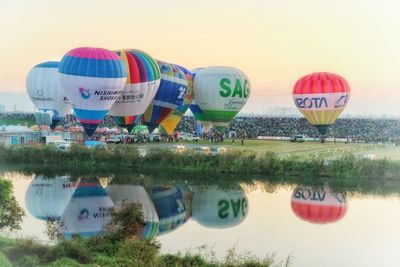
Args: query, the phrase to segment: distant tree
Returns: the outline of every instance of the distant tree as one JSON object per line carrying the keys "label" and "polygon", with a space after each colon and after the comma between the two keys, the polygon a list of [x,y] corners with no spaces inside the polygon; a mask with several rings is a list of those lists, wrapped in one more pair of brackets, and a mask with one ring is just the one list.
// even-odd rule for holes
{"label": "distant tree", "polygon": [[12,231],[20,229],[20,225],[25,214],[23,210],[19,205],[16,200],[13,194],[13,187],[11,182],[0,178],[0,230],[5,230],[7,229]]}

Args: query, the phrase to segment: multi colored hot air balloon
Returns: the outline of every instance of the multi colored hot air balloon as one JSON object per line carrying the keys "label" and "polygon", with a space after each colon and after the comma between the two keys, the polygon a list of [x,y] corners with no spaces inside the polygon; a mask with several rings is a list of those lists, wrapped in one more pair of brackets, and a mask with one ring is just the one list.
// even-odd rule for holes
{"label": "multi colored hot air balloon", "polygon": [[186,79],[188,84],[187,89],[183,103],[174,111],[169,114],[161,123],[161,125],[166,131],[169,135],[172,135],[177,125],[178,125],[184,114],[188,109],[193,99],[193,77],[191,72],[185,68],[181,66],[177,65],[174,66],[176,66],[182,70],[185,74]]}
{"label": "multi colored hot air balloon", "polygon": [[37,121],[40,124],[45,124],[50,125],[53,130],[62,118],[71,111],[71,106],[68,100],[60,86],[58,72],[59,62],[49,61],[34,66],[27,75],[26,86],[29,97],[35,106],[41,113],[35,115],[38,116],[44,116],[43,112],[48,113],[47,117],[49,117],[48,122],[42,119]]}
{"label": "multi colored hot air balloon", "polygon": [[111,214],[114,204],[104,189],[99,183],[97,179],[83,179],[78,185],[61,217],[61,228],[60,230],[64,237],[64,238],[69,239],[76,234],[86,238],[90,238],[103,232],[103,227],[111,220]]}
{"label": "multi colored hot air balloon", "polygon": [[[317,128],[321,136],[325,136],[329,125],[333,124],[338,116],[339,116],[346,106],[350,97],[350,87],[347,81],[342,77],[336,74],[325,72],[318,72],[316,73],[308,74],[299,79],[294,86],[293,91],[293,97],[295,105],[311,124]],[[325,139],[321,139],[322,142]]]}
{"label": "multi colored hot air balloon", "polygon": [[161,61],[157,61],[160,68],[161,74],[161,80],[159,88],[157,93],[154,99],[148,108],[143,115],[143,122],[149,129],[150,133],[172,112],[182,105],[184,100],[188,85],[184,72],[180,68],[175,65],[167,63]]}
{"label": "multi colored hot air balloon", "polygon": [[121,94],[112,107],[109,114],[113,116],[118,126],[127,128],[130,133],[133,128],[140,120],[141,116],[149,106],[156,94],[160,84],[160,70],[156,61],[148,54],[142,51],[141,50],[130,50],[117,50],[116,52],[124,62],[127,70],[127,77],[126,84]]}
{"label": "multi colored hot air balloon", "polygon": [[211,228],[225,228],[232,227],[241,223],[247,217],[248,211],[248,200],[246,195],[242,188],[234,188],[222,189],[214,187],[206,188],[194,189],[192,204],[192,213],[193,219],[203,226]]}
{"label": "multi colored hot air balloon", "polygon": [[181,226],[187,221],[186,210],[183,191],[178,187],[170,187],[161,186],[153,188],[151,196],[159,218],[159,222],[160,222],[158,235],[160,235],[171,232]]}
{"label": "multi colored hot air balloon", "polygon": [[296,216],[303,220],[311,223],[320,224],[333,223],[339,221],[346,215],[348,208],[347,199],[344,193],[333,192],[330,188],[326,187],[322,188],[302,187],[296,187],[293,192],[291,199],[291,207]]}
{"label": "multi colored hot air balloon", "polygon": [[200,108],[201,112],[196,115],[202,121],[210,121],[216,129],[222,132],[227,127],[230,122],[245,105],[250,94],[250,83],[248,78],[241,70],[231,67],[209,67],[199,70],[194,79],[194,99],[196,103]]}
{"label": "multi colored hot air balloon", "polygon": [[92,136],[96,129],[121,93],[126,81],[126,69],[124,63],[117,54],[109,50],[101,48],[95,48],[84,47],[73,49],[66,54],[61,61],[59,67],[59,73],[61,87],[71,103],[77,118],[79,120],[88,136]]}
{"label": "multi colored hot air balloon", "polygon": [[53,178],[45,178],[42,176],[36,176],[30,183],[25,196],[25,205],[32,216],[42,220],[59,220],[71,198],[75,190],[77,183],[70,180],[69,176],[57,176]]}
{"label": "multi colored hot air balloon", "polygon": [[143,217],[145,225],[139,234],[140,236],[148,239],[152,239],[157,235],[159,227],[159,219],[155,208],[153,203],[145,189],[141,186],[134,185],[110,184],[106,188],[107,192],[115,204],[115,208],[119,208],[128,203],[137,203],[141,204],[142,208]]}

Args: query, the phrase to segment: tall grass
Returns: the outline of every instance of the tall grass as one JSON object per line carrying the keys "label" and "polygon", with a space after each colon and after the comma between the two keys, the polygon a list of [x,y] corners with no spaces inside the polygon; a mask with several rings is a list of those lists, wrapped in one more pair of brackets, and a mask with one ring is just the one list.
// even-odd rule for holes
{"label": "tall grass", "polygon": [[217,173],[257,174],[295,176],[320,177],[320,176],[346,178],[400,178],[400,162],[387,159],[372,160],[359,158],[349,154],[344,155],[336,159],[328,161],[322,158],[306,156],[291,156],[283,158],[277,157],[274,153],[268,152],[263,155],[258,155],[251,151],[231,151],[227,153],[218,155],[210,155],[200,154],[189,151],[182,153],[176,153],[166,149],[150,149],[145,156],[141,156],[135,146],[129,146],[117,145],[91,149],[78,145],[73,145],[68,152],[58,150],[51,146],[40,146],[0,147],[0,163],[7,164],[32,164],[44,166],[56,166],[61,170],[85,170],[108,171],[123,168],[134,170],[162,170]]}

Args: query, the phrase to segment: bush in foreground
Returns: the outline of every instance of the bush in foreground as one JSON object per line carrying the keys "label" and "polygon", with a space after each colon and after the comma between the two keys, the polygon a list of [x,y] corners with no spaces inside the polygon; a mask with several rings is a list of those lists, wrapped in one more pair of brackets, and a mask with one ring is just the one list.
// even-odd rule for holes
{"label": "bush in foreground", "polygon": [[[169,254],[165,255],[161,255],[160,250],[160,244],[156,241],[152,240],[142,239],[137,236],[139,227],[143,222],[143,215],[141,212],[141,207],[136,204],[128,204],[128,205],[112,213],[112,218],[109,224],[106,226],[104,235],[86,239],[76,236],[69,240],[61,240],[57,245],[47,245],[41,244],[36,241],[27,239],[21,239],[13,240],[0,237],[0,263],[5,263],[1,266],[5,266],[10,262],[15,266],[105,266],[109,267],[126,266],[159,266],[163,267],[172,266],[265,266],[278,266],[274,256],[269,258],[260,260],[255,257],[249,257],[235,256],[235,251],[229,251],[229,261],[222,262],[218,262],[214,259],[207,259],[199,254],[173,255]],[[4,258],[3,253],[9,258]],[[130,214],[134,214],[131,216],[126,216]],[[131,226],[132,223],[137,226]]]}

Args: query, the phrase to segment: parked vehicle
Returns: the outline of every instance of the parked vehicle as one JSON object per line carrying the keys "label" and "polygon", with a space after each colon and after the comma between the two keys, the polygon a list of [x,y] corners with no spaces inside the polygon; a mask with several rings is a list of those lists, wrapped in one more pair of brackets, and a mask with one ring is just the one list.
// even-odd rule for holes
{"label": "parked vehicle", "polygon": [[303,135],[295,135],[291,137],[290,140],[292,142],[304,142],[305,140],[305,136]]}
{"label": "parked vehicle", "polygon": [[190,133],[179,133],[179,135],[178,140],[183,141],[196,141],[196,143],[199,139],[199,137]]}

